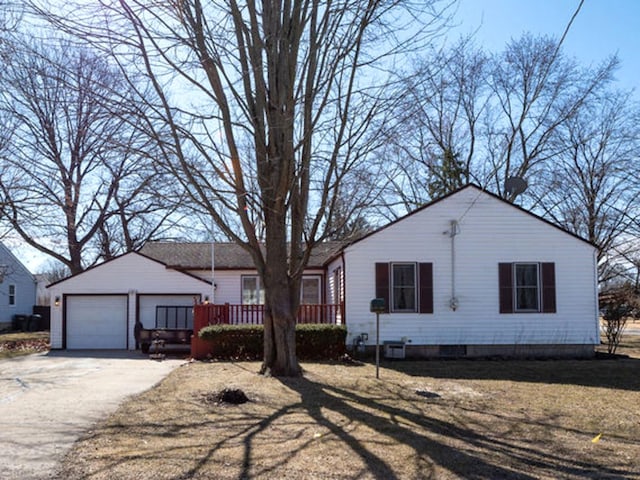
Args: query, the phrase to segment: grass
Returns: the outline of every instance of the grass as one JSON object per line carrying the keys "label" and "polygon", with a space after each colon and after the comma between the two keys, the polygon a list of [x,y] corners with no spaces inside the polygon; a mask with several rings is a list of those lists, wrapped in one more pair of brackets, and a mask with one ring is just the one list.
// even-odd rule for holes
{"label": "grass", "polygon": [[[321,363],[303,364],[305,377],[287,380],[257,376],[258,362],[190,363],[176,370],[161,384],[124,404],[115,414],[86,434],[68,454],[59,473],[61,478],[76,479],[290,479],[374,479],[471,478],[475,479],[590,478],[640,478],[640,403],[640,337],[628,337],[618,351],[630,357],[611,360],[500,361],[479,360],[385,362],[376,380],[375,366]],[[241,405],[216,404],[212,394],[226,388],[241,388],[252,401]]]}
{"label": "grass", "polygon": [[0,359],[10,358],[49,350],[49,331],[42,331],[40,332],[13,332],[0,334]]}

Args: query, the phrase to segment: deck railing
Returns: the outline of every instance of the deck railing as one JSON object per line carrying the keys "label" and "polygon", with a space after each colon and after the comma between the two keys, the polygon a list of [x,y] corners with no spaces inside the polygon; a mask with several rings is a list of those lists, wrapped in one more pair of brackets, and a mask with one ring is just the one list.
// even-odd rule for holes
{"label": "deck railing", "polygon": [[[249,305],[227,304],[220,305],[206,304],[194,306],[195,316],[202,319],[196,323],[201,325],[214,324],[227,324],[240,325],[244,324],[253,325],[258,325],[263,323],[264,305]],[[319,304],[317,305],[301,305],[298,312],[297,323],[328,324],[343,324],[342,306],[338,304]]]}

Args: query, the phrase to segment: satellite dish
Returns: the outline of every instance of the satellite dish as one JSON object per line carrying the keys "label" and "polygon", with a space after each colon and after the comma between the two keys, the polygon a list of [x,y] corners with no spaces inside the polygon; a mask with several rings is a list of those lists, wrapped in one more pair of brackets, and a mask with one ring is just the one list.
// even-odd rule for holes
{"label": "satellite dish", "polygon": [[527,182],[522,178],[513,176],[506,179],[504,187],[506,195],[512,198],[522,193],[526,190],[527,186]]}

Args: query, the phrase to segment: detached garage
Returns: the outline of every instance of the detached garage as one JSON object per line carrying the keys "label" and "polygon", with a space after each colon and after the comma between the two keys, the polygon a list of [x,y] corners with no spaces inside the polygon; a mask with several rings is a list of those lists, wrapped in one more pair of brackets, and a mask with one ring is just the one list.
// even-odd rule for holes
{"label": "detached garage", "polygon": [[51,346],[55,349],[136,349],[134,331],[137,322],[145,328],[192,328],[192,306],[210,294],[211,282],[182,271],[170,268],[165,264],[133,251],[48,286],[51,300]]}

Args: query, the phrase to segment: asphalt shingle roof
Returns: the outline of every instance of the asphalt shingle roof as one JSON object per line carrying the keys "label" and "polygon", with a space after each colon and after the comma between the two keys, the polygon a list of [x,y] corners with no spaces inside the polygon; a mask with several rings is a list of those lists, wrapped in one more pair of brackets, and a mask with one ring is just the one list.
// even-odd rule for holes
{"label": "asphalt shingle roof", "polygon": [[[197,243],[175,242],[148,242],[141,248],[140,253],[163,263],[172,268],[188,270],[210,269],[212,245],[207,242]],[[234,243],[215,243],[214,247],[215,263],[215,269],[256,269],[249,253],[240,246]],[[320,268],[338,253],[343,246],[342,242],[323,242],[314,248],[307,268]]]}

